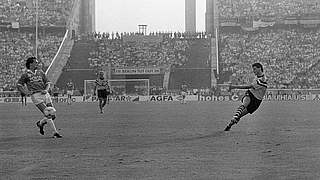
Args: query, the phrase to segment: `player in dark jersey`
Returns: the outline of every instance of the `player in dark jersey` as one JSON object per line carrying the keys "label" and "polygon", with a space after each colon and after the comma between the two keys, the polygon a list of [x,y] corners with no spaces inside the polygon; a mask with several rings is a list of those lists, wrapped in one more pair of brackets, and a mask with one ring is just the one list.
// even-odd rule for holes
{"label": "player in dark jersey", "polygon": [[230,122],[225,129],[225,131],[229,131],[233,125],[238,123],[242,117],[248,114],[249,113],[251,114],[257,110],[261,103],[263,99],[267,89],[267,80],[263,72],[263,66],[259,63],[253,63],[252,66],[253,72],[256,76],[256,77],[253,83],[249,85],[230,85],[230,90],[233,89],[248,89],[242,99],[242,103],[238,108],[233,118]]}
{"label": "player in dark jersey", "polygon": [[187,91],[187,86],[186,82],[183,82],[181,86],[180,92],[181,94],[181,98],[180,103],[182,104],[186,104],[185,97],[186,99]]}
{"label": "player in dark jersey", "polygon": [[68,105],[71,105],[72,101],[72,97],[74,89],[74,85],[71,79],[70,79],[68,83],[66,85],[67,91],[67,95],[68,99],[67,100]]}
{"label": "player in dark jersey", "polygon": [[23,93],[20,93],[22,106],[26,106],[27,104],[27,95]]}
{"label": "player in dark jersey", "polygon": [[103,109],[108,102],[109,105],[109,100],[108,96],[111,94],[111,90],[109,84],[108,86],[108,81],[104,78],[104,74],[101,70],[101,72],[99,72],[98,77],[95,82],[94,93],[95,96],[97,91],[99,102],[100,113],[103,113]]}
{"label": "player in dark jersey", "polygon": [[[49,82],[45,74],[42,70],[38,70],[38,61],[35,57],[31,57],[27,59],[26,64],[27,71],[23,74],[21,76],[17,83],[17,87],[20,92],[27,95],[31,95],[31,99],[36,106],[43,114],[44,118],[36,123],[36,124],[40,131],[40,134],[44,135],[44,125],[49,124],[53,131],[53,138],[59,138],[63,137],[58,133],[53,120],[56,118],[55,113],[56,110],[54,109],[51,98],[48,92],[50,87]],[[25,84],[26,86],[28,88],[25,88]]]}

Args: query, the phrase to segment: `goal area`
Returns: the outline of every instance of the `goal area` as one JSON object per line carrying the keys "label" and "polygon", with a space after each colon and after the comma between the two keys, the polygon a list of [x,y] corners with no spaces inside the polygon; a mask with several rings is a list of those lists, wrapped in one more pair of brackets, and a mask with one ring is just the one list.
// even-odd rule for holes
{"label": "goal area", "polygon": [[[149,96],[149,88],[150,84],[149,83],[149,79],[110,79],[109,78],[108,83],[112,91],[112,95],[121,96],[125,95],[134,96]],[[89,95],[93,96],[94,92],[95,82],[95,80],[84,80],[84,95]]]}

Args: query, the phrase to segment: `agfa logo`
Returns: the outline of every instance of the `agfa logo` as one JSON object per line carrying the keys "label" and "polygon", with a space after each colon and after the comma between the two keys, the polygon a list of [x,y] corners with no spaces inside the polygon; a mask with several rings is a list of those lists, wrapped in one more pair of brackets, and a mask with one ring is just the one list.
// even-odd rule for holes
{"label": "agfa logo", "polygon": [[171,96],[151,96],[150,101],[173,101],[173,97]]}

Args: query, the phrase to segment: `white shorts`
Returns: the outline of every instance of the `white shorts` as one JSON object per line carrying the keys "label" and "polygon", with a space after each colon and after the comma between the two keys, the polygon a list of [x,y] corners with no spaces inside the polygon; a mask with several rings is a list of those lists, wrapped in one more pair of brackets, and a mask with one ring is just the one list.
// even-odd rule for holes
{"label": "white shorts", "polygon": [[182,91],[181,94],[182,96],[186,96],[188,94],[184,91]]}
{"label": "white shorts", "polygon": [[52,104],[52,101],[50,96],[49,93],[43,94],[42,95],[39,91],[39,93],[35,93],[31,95],[31,99],[34,104],[37,105],[42,103],[46,104],[46,105],[50,103]]}
{"label": "white shorts", "polygon": [[73,95],[73,90],[67,90],[67,95]]}

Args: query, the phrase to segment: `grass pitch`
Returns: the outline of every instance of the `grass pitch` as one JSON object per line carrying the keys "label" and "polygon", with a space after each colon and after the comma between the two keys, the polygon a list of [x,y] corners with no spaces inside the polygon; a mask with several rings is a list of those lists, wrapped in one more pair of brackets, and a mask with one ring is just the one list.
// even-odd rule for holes
{"label": "grass pitch", "polygon": [[49,129],[45,129],[45,136],[40,135],[35,124],[42,117],[33,104],[23,107],[19,104],[0,104],[0,179],[165,179],[314,179],[320,179],[320,173],[318,169],[320,165],[320,119],[319,102],[264,102],[256,113],[245,117],[228,132],[222,132],[239,103],[229,102],[190,102],[186,104],[174,103],[127,103],[111,104],[105,108],[105,114],[99,114],[97,103],[76,103],[70,106],[66,104],[55,104],[57,111],[57,118],[55,122],[63,137],[62,139],[53,139]]}

